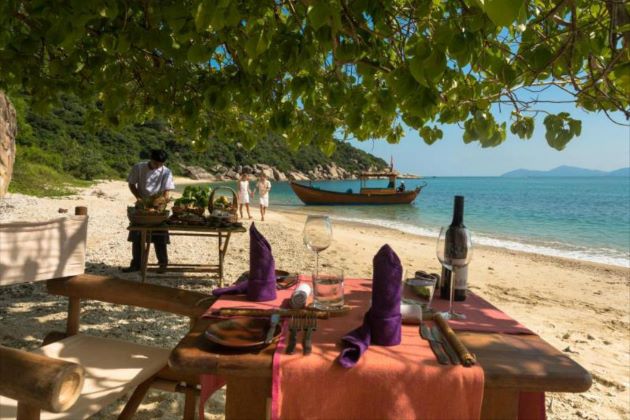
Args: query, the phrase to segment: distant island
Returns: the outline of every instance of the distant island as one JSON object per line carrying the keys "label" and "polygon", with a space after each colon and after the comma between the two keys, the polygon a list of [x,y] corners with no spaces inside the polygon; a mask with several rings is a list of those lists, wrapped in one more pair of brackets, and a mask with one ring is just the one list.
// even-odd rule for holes
{"label": "distant island", "polygon": [[502,177],[581,177],[604,176],[626,177],[630,176],[630,167],[623,168],[608,172],[604,171],[568,166],[559,166],[559,167],[546,171],[522,169],[514,170],[503,174]]}

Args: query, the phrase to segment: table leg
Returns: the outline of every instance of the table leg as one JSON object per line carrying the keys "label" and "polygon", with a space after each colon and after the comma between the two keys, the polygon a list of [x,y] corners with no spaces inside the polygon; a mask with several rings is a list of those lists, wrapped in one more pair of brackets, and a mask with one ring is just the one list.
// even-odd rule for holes
{"label": "table leg", "polygon": [[219,287],[224,287],[223,268],[224,254],[222,244],[222,234],[223,233],[219,232],[218,237],[218,243],[219,265]]}
{"label": "table leg", "polygon": [[271,416],[271,397],[271,378],[233,378],[227,378],[226,401],[225,415],[227,420],[234,419],[269,419]]}
{"label": "table leg", "polygon": [[[225,256],[227,252],[228,247],[231,234],[232,233],[228,232],[225,237],[225,241],[222,248],[220,247],[220,258],[219,260],[220,264],[219,268],[220,274],[220,284],[222,288],[223,286],[224,266]],[[221,244],[221,240],[220,238],[220,242]]]}
{"label": "table leg", "polygon": [[482,406],[481,419],[486,420],[503,420],[512,419],[516,420],[518,418],[519,396],[519,392],[512,389],[491,389],[485,388]]}
{"label": "table leg", "polygon": [[151,245],[152,233],[145,230],[143,230],[141,236],[141,244],[142,242],[141,251],[142,249],[141,256],[142,256],[141,274],[143,284],[146,280],[146,275],[148,263],[148,259]]}

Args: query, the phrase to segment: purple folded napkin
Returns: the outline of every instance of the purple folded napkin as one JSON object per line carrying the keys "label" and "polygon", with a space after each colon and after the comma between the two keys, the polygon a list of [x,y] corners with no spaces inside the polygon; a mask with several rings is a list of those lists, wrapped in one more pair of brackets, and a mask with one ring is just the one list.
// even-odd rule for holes
{"label": "purple folded napkin", "polygon": [[270,245],[263,235],[258,231],[253,222],[250,228],[250,266],[248,279],[228,287],[213,290],[212,294],[215,296],[221,296],[227,294],[247,294],[247,299],[251,301],[268,301],[276,299],[276,285],[275,264]]}
{"label": "purple folded napkin", "polygon": [[402,285],[402,267],[398,257],[389,245],[384,245],[374,257],[373,264],[372,306],[365,314],[362,325],[342,338],[343,348],[338,358],[338,362],[344,367],[349,368],[353,367],[358,361],[370,344],[384,346],[391,346],[398,345],[401,341],[401,323],[402,319],[400,308]]}

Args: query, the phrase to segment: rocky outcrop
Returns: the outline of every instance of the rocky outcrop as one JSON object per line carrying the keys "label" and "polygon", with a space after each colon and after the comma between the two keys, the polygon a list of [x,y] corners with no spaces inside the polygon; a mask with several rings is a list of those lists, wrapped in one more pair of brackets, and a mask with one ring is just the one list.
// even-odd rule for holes
{"label": "rocky outcrop", "polygon": [[[286,172],[283,172],[277,168],[263,163],[258,163],[251,165],[237,165],[233,167],[229,167],[219,164],[214,165],[207,170],[203,168],[195,166],[187,166],[181,165],[184,175],[189,176],[194,179],[202,179],[222,181],[226,181],[237,180],[243,172],[250,175],[250,180],[255,180],[260,173],[264,173],[269,180],[274,181],[282,181],[329,180],[351,179],[356,177],[356,175],[333,162],[325,165],[319,164],[312,169],[305,173],[295,169]],[[378,170],[374,166],[368,170]]]}
{"label": "rocky outcrop", "polygon": [[298,181],[309,180],[309,177],[305,174],[300,171],[292,171],[288,173],[288,179],[292,181]]}
{"label": "rocky outcrop", "polygon": [[15,141],[17,134],[17,122],[15,109],[4,92],[0,91],[0,198],[6,194],[12,175],[16,152],[16,146]]}
{"label": "rocky outcrop", "polygon": [[180,165],[183,175],[196,180],[215,180],[216,178],[214,175],[203,168],[198,166],[190,166]]}

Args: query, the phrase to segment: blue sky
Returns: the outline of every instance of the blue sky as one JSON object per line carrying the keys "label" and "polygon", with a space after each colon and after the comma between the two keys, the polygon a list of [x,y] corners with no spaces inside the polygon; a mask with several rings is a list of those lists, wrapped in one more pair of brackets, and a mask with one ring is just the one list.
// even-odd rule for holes
{"label": "blue sky", "polygon": [[[415,130],[407,128],[405,138],[398,145],[391,145],[383,140],[362,142],[351,141],[352,145],[389,161],[393,155],[396,169],[402,172],[409,172],[424,176],[491,176],[500,175],[511,170],[521,168],[539,170],[547,170],[562,165],[577,166],[591,169],[612,170],[630,166],[630,127],[613,124],[603,113],[588,113],[577,110],[571,103],[561,106],[543,107],[555,113],[563,111],[571,112],[573,118],[582,119],[582,134],[570,142],[563,151],[557,151],[547,145],[542,114],[536,118],[536,127],[533,137],[529,140],[521,140],[509,132],[509,122],[507,140],[501,145],[495,148],[482,149],[478,142],[464,144],[462,138],[463,131],[456,126],[442,126],[444,133],[443,139],[438,141],[431,146],[426,145]],[[508,120],[511,110],[505,108],[500,115],[495,114],[497,120]],[[624,118],[619,114],[613,114],[616,120],[623,122]]]}

